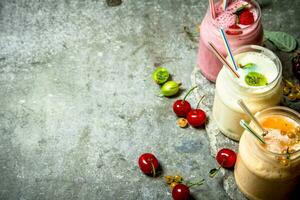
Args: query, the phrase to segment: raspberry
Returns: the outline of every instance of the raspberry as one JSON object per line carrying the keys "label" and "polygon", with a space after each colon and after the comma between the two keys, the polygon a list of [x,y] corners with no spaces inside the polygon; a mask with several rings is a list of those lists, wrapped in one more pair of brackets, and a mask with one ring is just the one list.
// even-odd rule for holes
{"label": "raspberry", "polygon": [[239,24],[245,25],[249,25],[253,23],[254,23],[254,18],[253,14],[249,9],[245,9],[239,16]]}

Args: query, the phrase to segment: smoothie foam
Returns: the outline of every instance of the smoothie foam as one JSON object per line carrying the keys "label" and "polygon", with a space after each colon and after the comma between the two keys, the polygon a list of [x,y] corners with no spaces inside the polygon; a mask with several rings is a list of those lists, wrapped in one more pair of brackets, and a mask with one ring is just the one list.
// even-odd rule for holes
{"label": "smoothie foam", "polygon": [[[245,53],[242,53],[235,56],[235,59],[239,67],[237,72],[240,76],[239,80],[238,78],[238,82],[241,86],[248,87],[254,87],[267,85],[276,79],[276,78],[278,74],[276,66],[274,62],[269,58],[263,54],[256,52],[249,52]],[[264,84],[249,85],[246,80],[253,72],[263,75],[266,79],[266,83]],[[260,80],[255,80],[258,81]]]}
{"label": "smoothie foam", "polygon": [[257,9],[247,2],[248,1],[242,0],[231,1],[230,3],[225,11],[223,10],[221,2],[218,2],[215,7],[216,14],[215,23],[220,27],[224,28],[228,28],[236,24],[239,24],[240,27],[243,28],[249,27],[249,25],[243,25],[238,23],[238,17],[236,14],[237,11],[242,8],[249,9],[252,14],[253,14],[254,20],[255,22],[258,18]]}
{"label": "smoothie foam", "polygon": [[281,154],[282,153],[287,153],[287,151],[296,151],[300,150],[300,129],[296,121],[287,117],[279,115],[270,115],[270,116],[263,118],[260,120],[262,125],[268,132],[268,133],[264,138],[266,145],[262,146],[267,150],[273,153]]}

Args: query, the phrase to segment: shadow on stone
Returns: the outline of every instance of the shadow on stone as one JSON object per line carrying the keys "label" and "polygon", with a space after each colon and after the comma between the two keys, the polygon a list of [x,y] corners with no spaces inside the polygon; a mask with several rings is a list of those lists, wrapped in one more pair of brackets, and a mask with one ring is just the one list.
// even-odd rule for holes
{"label": "shadow on stone", "polygon": [[163,169],[161,165],[160,164],[158,168],[155,172],[155,176],[154,177],[153,173],[145,174],[147,176],[152,178],[156,178],[160,177],[163,173]]}
{"label": "shadow on stone", "polygon": [[122,0],[106,0],[107,5],[111,7],[118,6],[122,4]]}
{"label": "shadow on stone", "polygon": [[190,194],[189,200],[198,200],[192,195],[194,194]]}
{"label": "shadow on stone", "polygon": [[272,0],[262,0],[258,1],[259,4],[261,9],[263,10],[264,9],[271,7],[272,4]]}

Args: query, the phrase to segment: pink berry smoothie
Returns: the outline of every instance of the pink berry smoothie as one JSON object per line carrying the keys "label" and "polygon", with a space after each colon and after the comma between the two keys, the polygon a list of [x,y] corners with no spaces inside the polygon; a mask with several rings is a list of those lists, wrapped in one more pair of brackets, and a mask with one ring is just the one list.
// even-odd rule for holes
{"label": "pink berry smoothie", "polygon": [[210,10],[209,8],[201,24],[200,29],[198,56],[197,62],[201,72],[208,80],[215,82],[217,76],[223,65],[213,53],[208,46],[208,42],[213,43],[222,54],[226,57],[227,53],[218,29],[222,28],[225,30],[228,41],[232,50],[234,50],[243,45],[248,45],[252,44],[257,45],[261,45],[263,38],[263,30],[261,20],[261,11],[259,5],[253,0],[232,0],[228,2],[228,6],[224,12],[221,1],[215,1],[215,11],[216,15],[215,19],[212,18]]}

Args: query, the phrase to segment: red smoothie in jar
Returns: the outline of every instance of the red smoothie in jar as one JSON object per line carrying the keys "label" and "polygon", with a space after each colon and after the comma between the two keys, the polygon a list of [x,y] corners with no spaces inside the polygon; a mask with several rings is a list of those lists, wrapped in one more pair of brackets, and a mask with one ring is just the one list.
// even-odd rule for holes
{"label": "red smoothie in jar", "polygon": [[198,65],[202,74],[210,81],[215,82],[217,76],[223,65],[210,49],[208,44],[209,42],[213,43],[220,52],[226,57],[227,53],[222,39],[219,30],[221,27],[225,30],[228,41],[232,50],[234,50],[241,46],[250,44],[259,45],[262,43],[263,37],[263,30],[261,22],[261,11],[259,6],[254,0],[232,0],[228,2],[227,10],[223,10],[222,1],[215,1],[215,18],[213,19],[209,8],[200,26],[200,32],[198,56]]}

